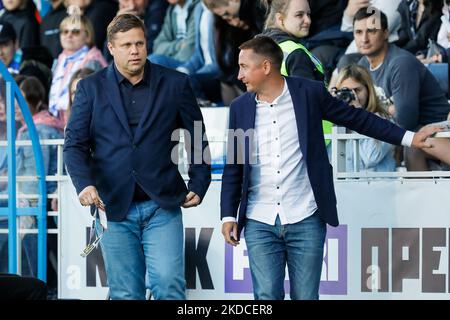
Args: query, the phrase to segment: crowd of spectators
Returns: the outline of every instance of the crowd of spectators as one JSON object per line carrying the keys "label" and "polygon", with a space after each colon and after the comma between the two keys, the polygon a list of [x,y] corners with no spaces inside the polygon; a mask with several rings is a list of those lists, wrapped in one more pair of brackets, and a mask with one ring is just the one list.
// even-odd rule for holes
{"label": "crowd of spectators", "polygon": [[[284,51],[282,74],[292,76],[299,76],[323,83],[333,94],[342,89],[350,89],[354,94],[349,106],[362,108],[395,122],[406,129],[415,131],[426,125],[447,120],[450,112],[448,82],[448,65],[450,49],[450,0],[160,0],[50,0],[50,10],[43,15],[32,0],[2,0],[0,4],[0,59],[14,77],[25,98],[41,139],[62,138],[78,81],[111,63],[106,36],[107,26],[115,16],[124,13],[132,13],[143,19],[147,29],[146,38],[150,61],[189,75],[194,92],[201,106],[226,106],[246,90],[244,84],[238,80],[239,65],[238,60],[240,44],[260,34],[271,36]],[[427,154],[420,151],[395,149],[389,145],[369,139],[360,143],[361,162],[359,170],[394,171],[403,164],[409,170],[448,169],[450,164],[450,140],[434,139],[435,148]],[[35,167],[30,147],[21,147],[17,149],[18,174],[35,176]],[[56,174],[56,148],[46,146],[43,150],[46,175]],[[3,83],[0,87],[0,140],[6,140],[5,88]],[[29,139],[27,128],[17,108],[16,126],[18,139]],[[6,148],[0,147],[0,175],[5,175],[7,168]],[[37,193],[33,183],[24,183],[19,190],[25,193]],[[0,194],[6,194],[8,185],[0,183]],[[5,249],[5,241],[0,241],[0,255]],[[47,191],[54,192],[54,186],[50,183]],[[29,275],[34,276],[36,271],[29,267]],[[331,128],[324,122],[324,133]],[[0,199],[0,206],[7,206],[5,200]],[[355,169],[349,163],[348,170]]]}

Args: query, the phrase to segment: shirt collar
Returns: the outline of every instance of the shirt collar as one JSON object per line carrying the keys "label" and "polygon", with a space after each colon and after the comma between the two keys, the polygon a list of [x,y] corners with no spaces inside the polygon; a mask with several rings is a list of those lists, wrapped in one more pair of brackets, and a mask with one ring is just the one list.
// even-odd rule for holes
{"label": "shirt collar", "polygon": [[[147,60],[145,65],[144,68],[144,74],[142,80],[138,83],[143,82],[147,85],[151,84],[150,83],[150,64],[148,60]],[[122,84],[125,81],[129,82],[118,70],[115,64],[113,62],[114,70],[118,84]]]}
{"label": "shirt collar", "polygon": [[277,98],[276,97],[272,103],[271,103],[264,101],[258,99],[257,95],[255,95],[255,100],[257,104],[268,104],[275,105],[279,103],[281,99],[285,97],[288,93],[288,88],[287,83],[285,78],[283,78],[284,80],[284,87],[282,92]]}

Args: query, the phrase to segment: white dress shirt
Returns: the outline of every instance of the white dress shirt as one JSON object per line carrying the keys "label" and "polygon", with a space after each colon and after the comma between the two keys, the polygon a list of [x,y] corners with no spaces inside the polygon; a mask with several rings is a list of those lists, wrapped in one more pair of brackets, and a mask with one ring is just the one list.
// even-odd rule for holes
{"label": "white dress shirt", "polygon": [[[278,215],[282,224],[291,224],[296,223],[312,215],[316,211],[317,206],[307,172],[306,165],[300,147],[293,103],[285,80],[283,93],[271,103],[256,100],[255,134],[252,153],[256,162],[251,168],[249,191],[248,195],[247,218],[268,224],[274,225]],[[223,222],[235,220],[224,217]]]}

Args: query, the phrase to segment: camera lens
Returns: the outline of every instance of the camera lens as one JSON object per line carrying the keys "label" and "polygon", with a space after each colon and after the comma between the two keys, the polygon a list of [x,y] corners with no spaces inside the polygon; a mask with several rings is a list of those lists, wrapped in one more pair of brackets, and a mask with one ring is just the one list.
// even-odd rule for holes
{"label": "camera lens", "polygon": [[336,90],[335,94],[337,99],[343,101],[347,103],[349,103],[354,100],[356,100],[356,98],[354,92],[350,89],[345,87],[338,90]]}

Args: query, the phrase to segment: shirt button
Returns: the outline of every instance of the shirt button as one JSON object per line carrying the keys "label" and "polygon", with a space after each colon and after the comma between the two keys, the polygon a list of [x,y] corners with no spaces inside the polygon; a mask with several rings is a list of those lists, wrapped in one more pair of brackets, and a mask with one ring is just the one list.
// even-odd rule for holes
{"label": "shirt button", "polygon": [[275,140],[278,141],[278,137],[276,137]]}
{"label": "shirt button", "polygon": [[281,203],[277,203],[278,207],[280,204]]}
{"label": "shirt button", "polygon": [[278,174],[280,174],[280,171],[277,171]]}
{"label": "shirt button", "polygon": [[280,189],[279,185],[278,187],[277,185],[277,189]]}
{"label": "shirt button", "polygon": [[280,156],[281,155],[277,155],[278,159]]}
{"label": "shirt button", "polygon": [[274,124],[276,124],[276,121],[273,121]]}
{"label": "shirt button", "polygon": [[272,103],[270,106],[271,107],[273,107]]}
{"label": "shirt button", "polygon": [[135,104],[135,101],[133,99],[132,103]]}

